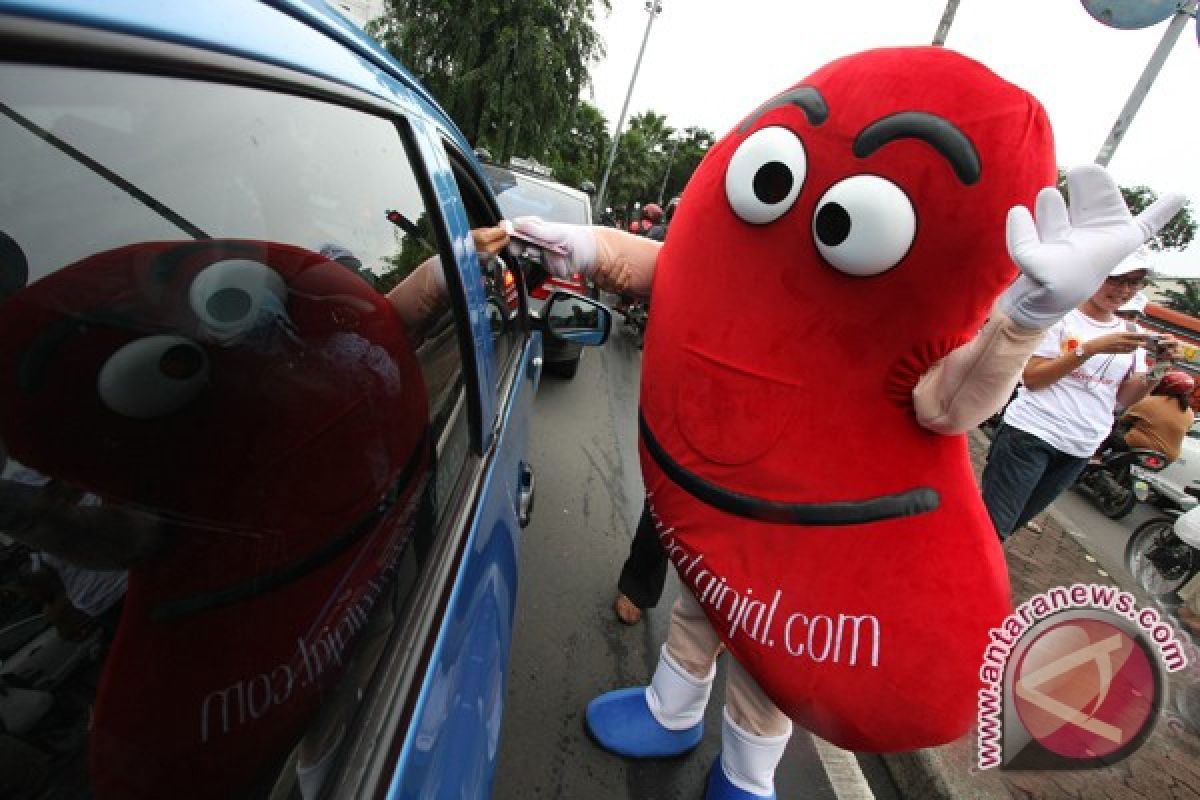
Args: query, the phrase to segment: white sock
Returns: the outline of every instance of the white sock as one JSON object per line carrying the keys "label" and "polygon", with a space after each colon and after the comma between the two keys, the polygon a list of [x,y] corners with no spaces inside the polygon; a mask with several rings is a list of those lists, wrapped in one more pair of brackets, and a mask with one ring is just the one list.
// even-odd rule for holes
{"label": "white sock", "polygon": [[650,685],[646,690],[646,700],[652,714],[659,723],[669,730],[678,731],[693,727],[701,721],[706,707],[716,670],[715,663],[705,679],[698,679],[692,676],[670,656],[664,643],[660,652],[660,659]]}
{"label": "white sock", "polygon": [[723,712],[722,746],[720,760],[725,775],[733,785],[742,790],[759,796],[769,796],[774,793],[774,774],[792,733],[790,720],[788,732],[775,736],[760,736],[747,732],[735,723],[726,708]]}

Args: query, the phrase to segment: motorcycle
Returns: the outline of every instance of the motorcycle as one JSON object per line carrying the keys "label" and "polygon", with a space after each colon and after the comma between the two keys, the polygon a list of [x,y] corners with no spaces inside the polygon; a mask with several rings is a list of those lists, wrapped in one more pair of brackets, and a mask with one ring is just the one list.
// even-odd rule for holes
{"label": "motorcycle", "polygon": [[1075,488],[1090,500],[1107,517],[1118,520],[1130,513],[1139,501],[1139,481],[1145,482],[1146,477],[1164,469],[1169,462],[1163,453],[1153,450],[1136,448],[1127,451],[1105,450],[1088,463],[1076,481]]}
{"label": "motorcycle", "polygon": [[1165,606],[1178,606],[1182,602],[1177,592],[1200,571],[1200,506],[1186,513],[1169,510],[1163,515],[1147,521],[1134,530],[1126,544],[1125,553],[1126,566],[1138,585]]}

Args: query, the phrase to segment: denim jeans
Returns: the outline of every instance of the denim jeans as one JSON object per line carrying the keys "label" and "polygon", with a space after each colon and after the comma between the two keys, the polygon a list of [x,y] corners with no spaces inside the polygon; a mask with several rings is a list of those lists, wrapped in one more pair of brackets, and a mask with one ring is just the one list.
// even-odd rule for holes
{"label": "denim jeans", "polygon": [[1004,540],[1043,510],[1065,489],[1073,483],[1086,466],[1087,459],[1065,454],[1033,435],[1002,423],[992,442],[982,477],[983,500],[999,537]]}

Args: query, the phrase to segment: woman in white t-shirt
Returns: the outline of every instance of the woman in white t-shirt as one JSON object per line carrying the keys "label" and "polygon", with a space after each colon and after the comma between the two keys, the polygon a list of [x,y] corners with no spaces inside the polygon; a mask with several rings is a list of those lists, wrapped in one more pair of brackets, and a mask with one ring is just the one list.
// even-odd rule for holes
{"label": "woman in white t-shirt", "polygon": [[[1116,311],[1128,302],[1145,283],[1149,270],[1144,254],[1136,254],[1120,264],[1092,296],[1049,328],[1022,374],[1023,385],[1006,412],[991,446],[982,478],[983,499],[999,536],[1004,540],[1048,506],[1082,472],[1087,460],[1110,433],[1115,409],[1128,407],[1146,395],[1162,374],[1147,369],[1143,347],[1152,336],[1117,316]],[[1178,343],[1164,335],[1162,344],[1169,359],[1178,357]]]}

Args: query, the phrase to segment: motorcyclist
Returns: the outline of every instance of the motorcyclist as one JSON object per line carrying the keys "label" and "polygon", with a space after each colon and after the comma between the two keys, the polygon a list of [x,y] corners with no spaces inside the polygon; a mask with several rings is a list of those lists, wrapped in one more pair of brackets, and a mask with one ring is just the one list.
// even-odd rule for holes
{"label": "motorcyclist", "polygon": [[[674,198],[668,205],[665,211],[660,212],[659,219],[654,221],[654,225],[645,234],[648,238],[661,242],[665,240],[673,214],[678,205],[678,198]],[[646,209],[647,215],[649,218],[651,208],[658,210],[658,206],[654,204],[649,204]]]}
{"label": "motorcyclist", "polygon": [[1190,404],[1192,395],[1196,387],[1194,378],[1188,373],[1181,370],[1169,370],[1148,397],[1130,407],[1121,418],[1120,425],[1127,429],[1123,440],[1128,447],[1150,449],[1162,452],[1169,461],[1175,461],[1179,456],[1183,439],[1195,420],[1195,414]]}
{"label": "motorcyclist", "polygon": [[1195,419],[1195,414],[1191,407],[1191,397],[1196,387],[1195,379],[1188,373],[1178,369],[1168,371],[1147,397],[1131,406],[1117,419],[1112,432],[1098,450],[1094,461],[1098,461],[1104,453],[1123,452],[1133,449],[1148,449],[1162,453],[1170,463],[1179,457],[1183,439]]}
{"label": "motorcyclist", "polygon": [[647,203],[643,210],[644,220],[651,224],[642,233],[647,237],[659,241],[664,241],[666,233],[666,225],[664,212],[658,204],[652,203]]}

